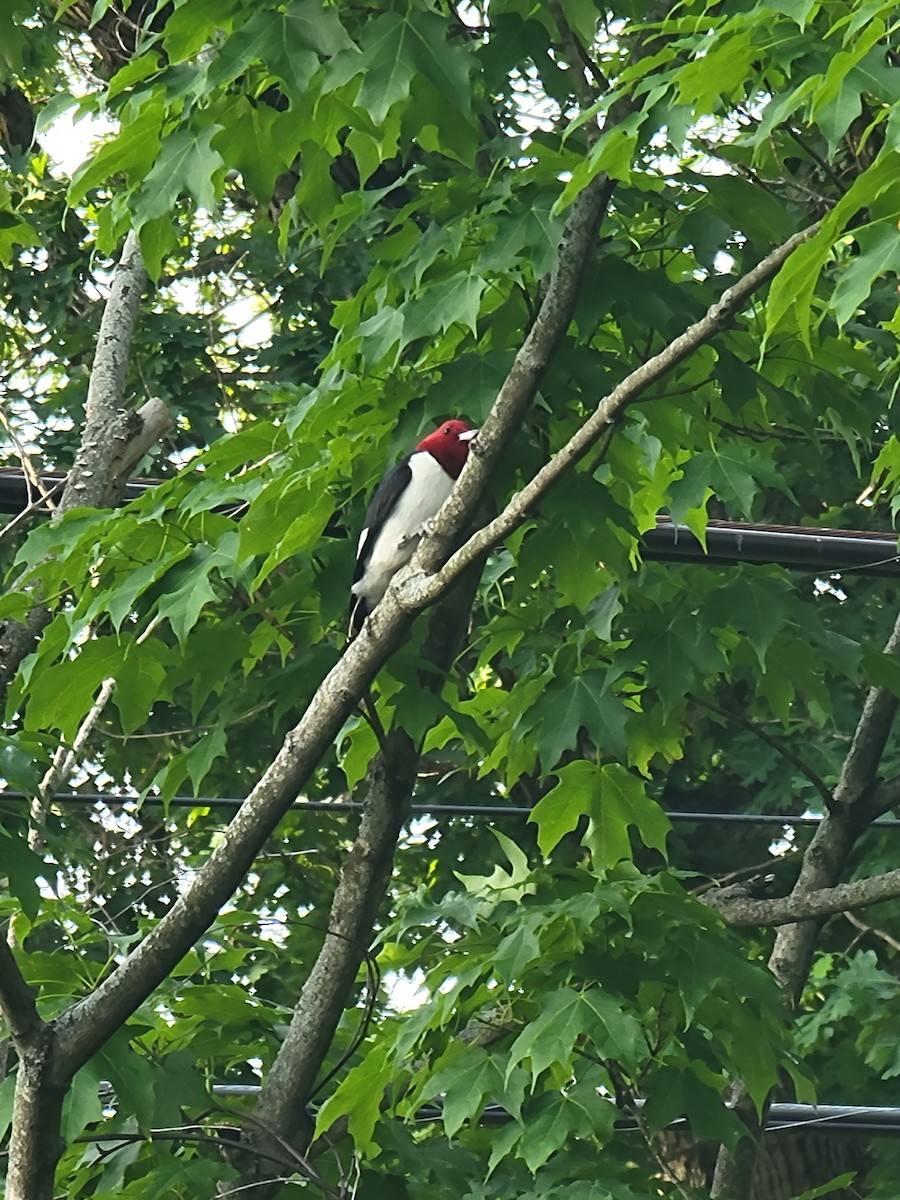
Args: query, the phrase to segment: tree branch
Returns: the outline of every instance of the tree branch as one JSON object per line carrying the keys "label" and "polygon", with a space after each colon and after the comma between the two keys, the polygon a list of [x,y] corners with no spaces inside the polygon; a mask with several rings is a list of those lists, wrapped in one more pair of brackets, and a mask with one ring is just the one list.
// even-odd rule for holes
{"label": "tree branch", "polygon": [[883,815],[900,805],[900,776],[895,776],[885,780],[880,781],[873,790],[871,797],[871,807],[873,819]]}
{"label": "tree branch", "polygon": [[[580,191],[570,206],[560,241],[556,262],[543,295],[537,317],[517,353],[513,364],[468,456],[458,485],[432,524],[431,533],[420,542],[415,559],[427,573],[433,572],[445,561],[456,531],[464,529],[476,510],[505,447],[512,438],[535,395],[546,367],[568,327],[575,305],[579,282],[616,183],[600,172]],[[646,24],[640,27],[629,55],[629,65],[634,65],[657,48],[661,39],[652,25],[653,16],[648,10]],[[624,94],[610,106],[601,132],[616,128],[637,109],[634,97]],[[465,563],[472,562],[505,535],[501,533],[496,539],[470,551]],[[443,584],[422,605],[430,604],[443,589]],[[589,439],[592,443],[599,435],[600,429]]]}
{"label": "tree branch", "polygon": [[[305,1149],[311,1139],[312,1125],[307,1113],[338,1022],[360,966],[369,951],[377,915],[387,891],[397,838],[408,817],[420,762],[420,749],[403,730],[393,729],[383,742],[380,751],[369,765],[365,811],[358,836],[342,868],[341,877],[332,902],[326,939],[296,1004],[290,1028],[263,1085],[255,1113],[261,1132],[252,1140],[271,1150],[273,1141],[286,1140]],[[421,687],[432,692],[441,688],[464,639],[483,564],[479,563],[463,575],[432,615],[422,647]],[[271,1182],[256,1168],[258,1184],[250,1193],[258,1198],[268,1194]]]}
{"label": "tree branch", "polygon": [[852,925],[864,935],[869,934],[882,941],[893,950],[900,952],[900,941],[885,931],[870,925],[857,918],[853,913],[847,911],[842,914],[848,921]]}
{"label": "tree branch", "polygon": [[[815,906],[814,896],[839,890],[838,880],[859,833],[878,815],[876,786],[879,766],[898,706],[898,699],[883,688],[870,688],[830,805],[803,856],[800,872],[790,896],[779,902],[760,901],[755,903],[790,904],[792,913],[779,928],[767,965],[782,988],[789,1004],[796,1005],[807,979],[818,934],[827,914],[837,909],[826,908],[823,912],[805,911],[804,905]],[[714,1200],[725,1196],[738,1200],[749,1196],[755,1145],[748,1137],[743,1139],[732,1156],[723,1146],[719,1151],[711,1194]],[[884,649],[889,654],[900,647],[900,614]],[[735,1102],[745,1111],[746,1091],[740,1083],[735,1084]],[[751,1133],[758,1132],[757,1118],[744,1117]],[[852,907],[845,901],[838,908]],[[769,918],[765,923],[778,923]]]}
{"label": "tree branch", "polygon": [[125,413],[120,412],[118,426],[112,436],[112,455],[106,469],[108,481],[103,498],[105,504],[113,505],[120,502],[125,484],[134,466],[156,445],[172,425],[171,414],[163,401],[158,398],[152,397],[137,410]]}
{"label": "tree branch", "polygon": [[95,725],[115,690],[116,682],[115,678],[107,678],[102,684],[94,704],[82,722],[70,747],[61,745],[54,755],[51,764],[40,783],[38,795],[33,798],[30,807],[30,824],[28,836],[29,847],[37,854],[43,851],[43,838],[47,809],[60,786],[66,782],[77,764],[78,757],[86,744]]}
{"label": "tree branch", "polygon": [[740,885],[712,889],[701,897],[704,902],[717,910],[731,926],[775,926],[827,916],[835,913],[864,907],[900,896],[900,869],[884,874],[820,889],[802,894],[770,899],[752,898]]}
{"label": "tree branch", "polygon": [[[303,1123],[302,1115],[330,1046],[361,963],[370,946],[375,919],[386,890],[397,839],[407,817],[418,764],[418,748],[402,730],[391,732],[385,747],[372,764],[365,810],[358,834],[344,862],[332,904],[326,939],[300,995],[285,1040],[262,1086],[256,1114],[265,1128],[282,1137],[293,1139]],[[306,1139],[311,1133],[311,1124],[307,1120]]]}
{"label": "tree branch", "polygon": [[[877,814],[877,782],[879,765],[898,706],[898,699],[884,688],[870,688],[834,793],[834,809],[825,815],[804,855],[800,872],[791,894],[792,898],[836,885],[857,836]],[[819,927],[815,921],[788,926],[778,931],[768,966],[792,1003],[796,1003],[806,980]],[[900,619],[899,615],[885,647],[885,653],[893,653],[900,645]]]}
{"label": "tree branch", "polygon": [[[491,410],[471,448],[458,485],[434,522],[431,534],[420,542],[416,557],[425,571],[433,571],[443,562],[454,531],[465,527],[486,489],[503,449],[519,427],[522,416],[533,399],[555,349],[566,332],[576,300],[577,288],[614,186],[605,176],[597,176],[573,201],[561,238],[556,265],[552,273],[537,316],[515,357]],[[465,561],[471,562],[482,551],[474,550]],[[434,591],[434,598],[442,591],[442,587]]]}
{"label": "tree branch", "polygon": [[122,407],[130,349],[146,277],[137,236],[132,231],[126,237],[101,321],[91,372],[85,410],[85,425],[80,445],[58,509],[63,513],[74,506],[104,507],[117,442],[123,438],[119,411]]}
{"label": "tree branch", "polygon": [[813,786],[821,798],[826,810],[832,809],[835,803],[832,791],[821,777],[797,755],[779,739],[773,736],[763,729],[755,722],[738,713],[724,709],[694,693],[687,693],[688,698],[709,711],[739,725],[771,747],[780,755],[798,769]]}
{"label": "tree branch", "polygon": [[34,992],[23,976],[10,946],[4,937],[0,937],[0,1010],[20,1055],[34,1043],[44,1029],[44,1024],[37,1011]]}
{"label": "tree branch", "polygon": [[[418,605],[400,607],[393,587],[321,685],[297,726],[288,734],[282,748],[234,818],[227,833],[187,890],[146,938],[93,993],[68,1010],[58,1021],[61,1052],[56,1060],[59,1071],[73,1074],[145,999],[209,925],[240,880],[376,674],[402,639],[413,612],[433,602],[481,553],[475,549]],[[465,484],[460,483],[444,510],[440,539],[428,537],[419,552],[441,562],[442,548],[453,543],[454,531],[464,529],[476,508],[487,478],[487,470],[512,436],[570,322],[579,283],[612,187],[605,177],[595,178],[575,199],[564,227],[558,255],[539,314],[520,349],[479,438],[487,442]]]}
{"label": "tree branch", "polygon": [[[573,93],[583,111],[590,109],[600,94],[609,91],[609,84],[572,29],[559,0],[551,0],[549,6],[557,27],[565,60],[571,73]],[[594,121],[588,121],[586,131],[589,145],[593,144],[599,134],[599,129]],[[596,87],[596,93],[585,76],[585,70],[589,71]]]}
{"label": "tree branch", "polygon": [[5,1194],[6,1200],[26,1200],[51,1195],[56,1164],[63,1148],[60,1131],[63,1103],[68,1086],[53,1080],[51,1067],[54,1051],[52,1026],[48,1024],[43,1027],[21,1054],[17,1066]]}
{"label": "tree branch", "polygon": [[[117,500],[129,469],[171,424],[163,402],[152,399],[134,414],[123,409],[127,362],[146,276],[135,234],[127,235],[102,317],[89,385],[81,443],[54,518],[81,504],[102,507]],[[50,611],[36,595],[36,602],[24,622],[6,621],[0,631],[0,704],[24,657],[28,654],[51,618]]]}
{"label": "tree branch", "polygon": [[433,574],[428,574],[434,540],[450,523],[455,514],[469,507],[470,486],[480,490],[485,478],[485,464],[493,463],[493,452],[484,450],[482,439],[499,406],[503,403],[508,379],[482,432],[473,443],[458,485],[436,520],[433,538],[425,538],[411,565],[390,586],[406,611],[416,611],[434,601],[461,569],[502,541],[525,520],[530,510],[560,477],[578,463],[620,414],[650,386],[725,326],[746,300],[779,271],[794,250],[813,235],[819,226],[812,226],[792,236],[725,291],[701,318],[659,352],[633,371],[599,403],[594,413],[547,464],[514,496],[497,518],[480,529]]}

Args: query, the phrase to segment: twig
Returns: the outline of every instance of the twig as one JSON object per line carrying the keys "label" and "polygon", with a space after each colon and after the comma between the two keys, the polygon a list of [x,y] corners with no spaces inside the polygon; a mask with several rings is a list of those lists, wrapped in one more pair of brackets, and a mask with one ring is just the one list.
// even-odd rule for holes
{"label": "twig", "polygon": [[775,860],[771,857],[764,861],[750,866],[738,869],[717,877],[710,882],[705,882],[691,889],[692,893],[699,897],[718,888],[725,888],[739,883],[743,880],[751,882],[763,872],[771,872],[776,865],[780,866],[798,857],[801,851],[795,848],[782,854]]}
{"label": "twig", "polygon": [[[218,1187],[216,1194],[219,1198],[236,1196],[257,1190],[260,1186],[257,1181],[246,1182],[232,1187]],[[307,1182],[284,1175],[279,1175],[267,1179],[267,1183],[282,1185],[287,1184],[306,1188]],[[329,1190],[324,1193],[335,1198],[337,1194]]]}
{"label": "twig", "polygon": [[118,1143],[126,1145],[143,1143],[147,1141],[166,1141],[211,1143],[220,1150],[233,1148],[248,1152],[284,1167],[294,1167],[293,1159],[272,1154],[238,1141],[230,1142],[228,1135],[240,1135],[240,1127],[228,1126],[189,1126],[152,1129],[137,1133],[102,1131],[77,1136],[74,1140],[78,1144]]}
{"label": "twig", "polygon": [[740,714],[724,709],[694,693],[688,692],[687,697],[703,708],[739,725],[770,746],[787,761],[794,765],[815,788],[829,812],[835,809],[835,803],[833,792],[819,775],[779,739],[768,733],[756,723]]}
{"label": "twig", "polygon": [[[326,1196],[333,1197],[337,1195],[324,1182],[309,1159],[295,1148],[289,1141],[254,1112],[243,1112],[226,1105],[218,1104],[217,1107],[236,1116],[255,1127],[264,1133],[266,1141],[272,1143],[280,1149],[296,1170],[300,1170],[312,1182],[318,1185]],[[264,1152],[267,1157],[272,1157],[272,1150],[267,1148]],[[261,1185],[257,1182],[249,1186],[255,1187]],[[254,1149],[254,1153],[260,1155],[259,1149]],[[241,1191],[240,1187],[231,1190]],[[243,1146],[243,1141],[239,1144]]]}
{"label": "twig", "polygon": [[50,502],[50,494],[45,488],[42,480],[35,468],[28,453],[22,444],[12,424],[5,411],[4,406],[0,403],[0,420],[18,455],[27,484],[30,503],[32,488],[36,492],[46,506],[52,509],[53,505]]}
{"label": "twig", "polygon": [[67,782],[96,723],[110,699],[116,687],[116,680],[111,677],[104,680],[93,705],[83,720],[70,747],[61,745],[54,754],[51,764],[40,783],[38,794],[30,804],[30,825],[28,835],[28,845],[36,853],[42,853],[46,813],[56,791]]}
{"label": "twig", "polygon": [[310,1095],[310,1099],[314,1100],[352,1057],[367,1035],[374,1015],[381,981],[381,974],[377,962],[371,953],[366,953],[365,960],[367,980],[366,989],[366,1001],[361,1020],[347,1047],[341,1055],[338,1061],[315,1086]]}
{"label": "twig", "polygon": [[[590,68],[593,79],[597,82],[597,68],[570,26],[562,6],[557,0],[551,0],[550,8],[556,23],[566,60],[571,74],[573,91],[582,109],[589,110],[598,98],[585,77],[584,68]],[[599,135],[599,130],[596,121],[588,121],[586,129],[589,144],[593,144]],[[600,91],[608,91],[608,84],[600,73]]]}
{"label": "twig", "polygon": [[62,491],[65,485],[65,478],[63,478],[46,491],[46,497],[42,495],[30,502],[11,519],[0,531],[0,540],[8,535],[14,528],[36,512],[42,509],[46,509],[51,499]]}
{"label": "twig", "polygon": [[694,1200],[674,1174],[670,1164],[663,1155],[656,1138],[649,1129],[645,1121],[639,1104],[631,1104],[625,1110],[634,1121],[650,1153],[657,1165],[664,1180],[672,1185],[682,1200]]}
{"label": "twig", "polygon": [[885,931],[870,925],[861,920],[851,912],[846,911],[842,914],[846,920],[863,934],[870,934],[882,941],[892,949],[896,951],[900,951],[900,941]]}

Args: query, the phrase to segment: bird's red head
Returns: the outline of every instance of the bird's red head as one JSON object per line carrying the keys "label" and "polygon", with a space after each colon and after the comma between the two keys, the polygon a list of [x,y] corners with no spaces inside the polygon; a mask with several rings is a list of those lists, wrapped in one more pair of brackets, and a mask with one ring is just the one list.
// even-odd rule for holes
{"label": "bird's red head", "polygon": [[478,431],[462,420],[455,419],[444,422],[433,432],[420,441],[416,448],[417,452],[429,452],[454,479],[459,477],[468,455],[470,442],[476,435]]}

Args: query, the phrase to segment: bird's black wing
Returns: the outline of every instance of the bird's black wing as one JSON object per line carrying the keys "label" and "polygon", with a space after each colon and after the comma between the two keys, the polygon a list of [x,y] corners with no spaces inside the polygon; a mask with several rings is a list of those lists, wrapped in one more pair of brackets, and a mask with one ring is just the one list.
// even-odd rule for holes
{"label": "bird's black wing", "polygon": [[400,462],[385,475],[375,492],[367,510],[364,522],[362,539],[358,550],[353,578],[354,585],[360,579],[366,568],[379,532],[395,507],[399,498],[412,479],[412,471],[408,458]]}
{"label": "bird's black wing", "polygon": [[[412,471],[408,458],[393,467],[382,480],[372,498],[368,507],[358,549],[353,577],[353,584],[357,583],[363,576],[382,528],[394,509],[401,495],[412,479]],[[357,635],[369,610],[363,597],[354,595],[351,590],[348,620],[349,635],[351,639]]]}

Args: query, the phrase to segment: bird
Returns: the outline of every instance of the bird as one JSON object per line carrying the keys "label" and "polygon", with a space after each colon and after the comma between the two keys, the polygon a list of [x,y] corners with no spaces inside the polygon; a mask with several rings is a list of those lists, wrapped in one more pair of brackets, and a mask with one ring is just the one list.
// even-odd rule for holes
{"label": "bird", "polygon": [[415,449],[385,475],[370,501],[359,540],[350,598],[349,635],[351,639],[359,633],[365,619],[382,599],[394,575],[410,561],[423,532],[423,526],[437,514],[449,496],[467,458],[471,442],[479,431],[463,420],[453,419],[444,422],[419,442]]}

